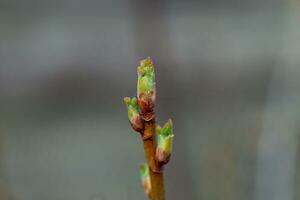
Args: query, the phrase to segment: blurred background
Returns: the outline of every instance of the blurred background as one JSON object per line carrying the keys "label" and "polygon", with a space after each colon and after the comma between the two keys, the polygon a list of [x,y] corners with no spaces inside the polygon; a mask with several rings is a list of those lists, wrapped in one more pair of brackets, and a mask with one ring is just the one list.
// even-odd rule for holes
{"label": "blurred background", "polygon": [[140,184],[138,166],[144,159],[143,147],[139,137],[131,128],[128,122],[126,110],[122,100],[124,96],[134,96],[136,89],[136,69],[139,60],[151,55],[156,67],[157,87],[157,120],[161,125],[170,117],[174,120],[175,141],[172,159],[166,168],[165,177],[167,200],[295,200],[300,199],[300,150],[299,146],[300,116],[300,3],[296,0],[202,0],[196,1],[164,0],[53,0],[49,1],[37,0],[0,0],[0,200],[135,200],[147,199]]}

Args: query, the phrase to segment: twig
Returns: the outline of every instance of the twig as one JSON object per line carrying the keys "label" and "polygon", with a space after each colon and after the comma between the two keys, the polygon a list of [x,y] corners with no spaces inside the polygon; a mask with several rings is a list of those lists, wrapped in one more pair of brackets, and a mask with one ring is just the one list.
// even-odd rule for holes
{"label": "twig", "polygon": [[150,135],[152,136],[148,138],[143,140],[144,145],[144,149],[148,165],[150,169],[150,177],[152,189],[151,192],[151,199],[156,200],[165,200],[164,183],[163,176],[163,172],[159,164],[155,159],[155,151],[156,147],[155,140],[155,133],[156,125],[154,121],[147,122],[145,124],[144,137],[145,135],[150,136]]}
{"label": "twig", "polygon": [[[149,56],[147,59],[141,61],[138,71],[137,98],[124,97],[124,101],[127,105],[129,121],[134,130],[140,133],[143,141],[145,154],[147,160],[147,164],[143,164],[140,169],[142,180],[146,195],[153,200],[165,200],[165,196],[163,174],[163,165],[167,164],[170,158],[172,148],[173,136],[173,125],[170,119],[162,128],[155,123],[155,112],[154,112],[156,92],[155,83],[155,77],[153,63]],[[157,130],[158,134],[155,134]]]}

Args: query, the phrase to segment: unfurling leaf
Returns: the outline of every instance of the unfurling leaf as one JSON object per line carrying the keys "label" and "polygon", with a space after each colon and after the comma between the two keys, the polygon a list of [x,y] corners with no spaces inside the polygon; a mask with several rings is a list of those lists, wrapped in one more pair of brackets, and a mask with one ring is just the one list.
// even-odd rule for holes
{"label": "unfurling leaf", "polygon": [[150,57],[149,57],[141,61],[140,60],[140,65],[137,69],[138,75],[137,92],[138,102],[141,112],[141,116],[145,121],[149,121],[153,119],[154,117],[155,95],[156,97],[155,76],[153,63]]}
{"label": "unfurling leaf", "polygon": [[129,97],[125,97],[124,100],[125,103],[127,107],[128,115],[128,116],[130,123],[134,130],[139,131],[137,132],[142,132],[144,127],[143,122],[139,113],[138,105],[137,100],[134,96],[131,100]]}
{"label": "unfurling leaf", "polygon": [[173,131],[173,125],[171,120],[167,120],[169,121],[162,127],[161,127],[158,125],[156,129],[157,131],[157,142],[156,155],[156,159],[157,161],[162,163],[166,163],[169,161],[172,149],[173,139],[174,138]]}

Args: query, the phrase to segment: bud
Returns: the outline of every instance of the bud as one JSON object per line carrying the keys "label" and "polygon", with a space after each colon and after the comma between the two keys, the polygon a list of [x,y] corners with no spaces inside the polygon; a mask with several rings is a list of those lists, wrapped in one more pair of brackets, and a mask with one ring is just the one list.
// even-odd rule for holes
{"label": "bud", "polygon": [[124,100],[125,103],[127,107],[128,115],[128,116],[130,123],[134,130],[135,130],[142,133],[144,127],[143,122],[140,115],[138,110],[138,106],[137,99],[135,97],[131,99],[129,97],[125,97]]}
{"label": "bud", "polygon": [[168,120],[168,121],[162,128],[158,125],[156,129],[157,131],[157,139],[156,158],[157,161],[165,164],[169,161],[172,149],[173,137],[174,137],[173,132],[173,125],[171,120]]}
{"label": "bud", "polygon": [[151,195],[151,186],[150,173],[148,165],[145,163],[144,163],[140,165],[140,173],[142,184],[144,188],[145,193],[150,199]]}
{"label": "bud", "polygon": [[141,116],[145,121],[149,121],[153,119],[154,117],[155,95],[156,97],[155,78],[153,62],[149,56],[148,58],[141,61],[140,60],[140,65],[137,69],[138,75],[137,92],[138,102],[141,112]]}

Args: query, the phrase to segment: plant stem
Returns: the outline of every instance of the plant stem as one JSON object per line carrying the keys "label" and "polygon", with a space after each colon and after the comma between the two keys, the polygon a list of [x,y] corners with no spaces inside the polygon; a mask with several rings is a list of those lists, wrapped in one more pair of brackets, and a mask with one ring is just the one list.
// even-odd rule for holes
{"label": "plant stem", "polygon": [[156,127],[155,120],[151,120],[153,121],[145,122],[144,138],[148,138],[143,140],[144,145],[144,149],[148,164],[150,168],[150,172],[151,188],[152,186],[151,193],[151,199],[154,200],[165,200],[164,183],[163,176],[163,172],[155,159],[155,155],[156,143],[155,133]]}

